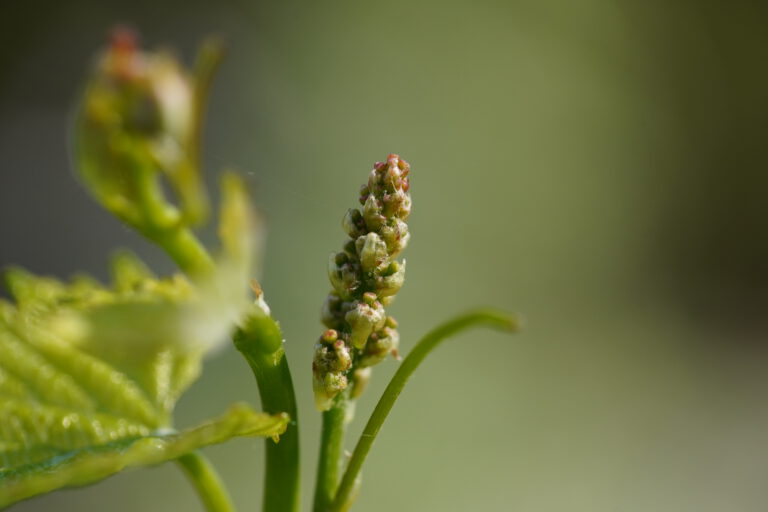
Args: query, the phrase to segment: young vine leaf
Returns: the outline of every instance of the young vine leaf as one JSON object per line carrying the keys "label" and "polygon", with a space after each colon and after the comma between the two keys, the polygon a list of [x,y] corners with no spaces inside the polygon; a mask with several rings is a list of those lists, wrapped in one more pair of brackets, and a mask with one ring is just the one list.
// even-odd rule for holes
{"label": "young vine leaf", "polygon": [[[278,436],[286,429],[288,415],[255,413],[246,406],[236,406],[221,418],[178,434],[172,427],[171,412],[179,397],[199,375],[203,357],[217,338],[224,338],[232,326],[232,311],[240,310],[219,295],[211,284],[192,282],[180,274],[162,279],[155,278],[135,256],[123,253],[114,259],[112,285],[108,288],[85,276],[66,283],[13,268],[6,273],[6,283],[14,302],[0,301],[0,507],[65,486],[89,484],[128,467],[156,464],[179,456],[203,446],[243,435]],[[224,288],[228,279],[210,279]]]}

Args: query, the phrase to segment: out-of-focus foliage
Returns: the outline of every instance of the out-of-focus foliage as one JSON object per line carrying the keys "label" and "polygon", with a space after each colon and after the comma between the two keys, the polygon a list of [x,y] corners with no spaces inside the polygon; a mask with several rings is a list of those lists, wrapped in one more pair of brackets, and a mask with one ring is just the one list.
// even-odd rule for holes
{"label": "out-of-focus foliage", "polygon": [[[98,70],[85,94],[78,129],[79,168],[86,184],[104,207],[168,251],[183,272],[159,279],[134,255],[122,252],[113,261],[110,287],[84,275],[67,282],[33,275],[16,267],[5,274],[11,299],[0,304],[0,506],[64,486],[91,483],[128,467],[152,464],[179,457],[199,447],[244,435],[279,436],[287,426],[286,414],[258,414],[241,405],[219,419],[179,434],[173,430],[172,413],[179,396],[199,377],[203,356],[224,342],[249,303],[248,287],[259,229],[243,184],[235,174],[223,175],[219,233],[222,246],[218,257],[211,257],[189,228],[204,218],[207,205],[194,157],[201,99],[185,89],[183,73],[174,59],[164,54],[142,54],[117,43],[100,60]],[[166,201],[159,174],[164,172],[182,203],[179,208]]]}
{"label": "out-of-focus foliage", "polygon": [[[0,264],[18,263],[62,277],[79,268],[101,275],[104,255],[117,246],[131,246],[158,271],[172,268],[165,257],[123,229],[88,200],[68,172],[65,128],[71,125],[72,100],[81,89],[85,64],[114,22],[133,22],[152,46],[170,44],[184,55],[193,55],[201,36],[215,32],[226,37],[230,51],[213,90],[206,165],[234,163],[244,170],[270,220],[263,284],[273,310],[282,318],[314,318],[328,287],[323,262],[343,242],[335,222],[350,200],[348,187],[380,151],[400,151],[416,168],[417,207],[408,222],[415,237],[408,247],[408,285],[390,310],[399,319],[403,352],[446,313],[473,303],[525,310],[528,325],[516,344],[480,340],[446,345],[412,382],[380,436],[373,454],[358,507],[371,512],[397,510],[631,512],[762,512],[768,499],[764,475],[768,474],[767,286],[768,280],[768,173],[763,171],[768,111],[768,2],[585,0],[325,2],[70,1],[9,3],[0,17],[0,112]],[[195,509],[196,501],[172,467],[122,476],[78,493],[56,493],[18,506],[19,511],[146,510]],[[221,410],[221,395],[252,400],[252,378],[237,352],[227,348],[176,406],[177,424],[190,425]],[[238,503],[256,501],[262,486],[245,471],[260,443],[240,439],[209,450]],[[315,321],[282,324],[301,406],[312,407],[309,344],[319,335]],[[372,408],[396,364],[380,365],[358,405],[358,421]],[[302,417],[303,454],[316,454],[316,418]],[[481,435],[469,435],[454,415],[457,402],[468,417],[484,419]],[[148,505],[140,489],[158,499]]]}
{"label": "out-of-focus foliage", "polygon": [[159,463],[204,445],[220,442],[237,435],[277,435],[284,430],[287,420],[283,415],[258,414],[241,405],[217,421],[177,435],[171,428],[171,412],[178,398],[199,375],[202,357],[229,326],[229,317],[217,318],[222,308],[210,308],[210,303],[199,296],[206,292],[181,275],[157,280],[137,258],[124,252],[113,261],[113,285],[108,288],[85,276],[68,283],[32,275],[18,268],[8,272],[5,279],[16,303],[0,302],[0,506],[60,487],[93,482],[126,467]]}
{"label": "out-of-focus foliage", "polygon": [[[201,66],[204,76],[198,77],[182,67],[178,60],[166,52],[142,52],[137,47],[136,35],[126,29],[115,30],[112,43],[99,57],[86,88],[78,118],[76,145],[79,172],[92,192],[107,209],[125,222],[147,234],[168,229],[179,223],[198,224],[205,220],[208,208],[207,196],[198,167],[200,125],[205,94],[209,78],[211,52],[201,52]],[[178,208],[167,201],[160,184],[160,175],[165,175],[180,203]]]}
{"label": "out-of-focus foliage", "polygon": [[[125,253],[116,258],[113,267],[113,285],[109,289],[84,276],[66,284],[51,278],[36,277],[18,268],[7,273],[8,286],[17,304],[3,303],[3,343],[0,349],[9,353],[2,361],[8,372],[17,373],[27,367],[34,371],[26,380],[37,376],[36,394],[56,393],[58,385],[67,390],[62,399],[51,402],[69,406],[95,406],[84,396],[99,392],[111,409],[106,410],[151,426],[160,426],[168,423],[169,414],[178,397],[199,374],[203,348],[194,345],[189,337],[194,331],[186,327],[200,301],[194,286],[182,275],[160,280],[156,278],[132,255]],[[67,373],[59,375],[55,367],[25,356],[27,346],[33,347],[44,356],[53,357]],[[95,383],[84,377],[94,375]],[[79,389],[86,385],[90,391]]]}
{"label": "out-of-focus foliage", "polygon": [[[272,415],[254,412],[246,405],[236,405],[221,417],[180,433],[149,433],[124,435],[125,423],[119,420],[120,427],[116,430],[100,417],[87,417],[74,412],[39,406],[33,412],[26,409],[14,409],[12,402],[9,409],[5,403],[1,408],[3,415],[12,414],[17,421],[1,420],[0,424],[4,430],[13,429],[27,442],[39,428],[58,424],[59,428],[49,432],[45,439],[34,439],[50,450],[51,455],[36,462],[0,468],[0,507],[46,492],[67,486],[90,484],[127,468],[158,464],[181,456],[203,446],[223,442],[236,436],[270,436],[276,438],[286,429],[288,418],[285,414]],[[59,453],[47,447],[55,443]],[[103,426],[105,430],[95,430],[96,423]],[[95,437],[90,444],[85,441],[90,437]],[[30,434],[21,434],[25,427]]]}

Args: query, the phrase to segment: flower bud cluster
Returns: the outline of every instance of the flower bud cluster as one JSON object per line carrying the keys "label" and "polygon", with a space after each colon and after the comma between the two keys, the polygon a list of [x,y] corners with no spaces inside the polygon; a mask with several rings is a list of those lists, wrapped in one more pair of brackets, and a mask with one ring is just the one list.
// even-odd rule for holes
{"label": "flower bud cluster", "polygon": [[393,153],[383,162],[376,163],[360,193],[361,208],[348,210],[342,221],[342,226],[349,238],[342,251],[331,254],[329,262],[329,279],[333,289],[329,294],[322,308],[322,321],[329,330],[324,333],[316,345],[313,363],[313,384],[317,406],[321,410],[328,409],[336,395],[352,384],[354,398],[361,392],[370,375],[369,367],[381,362],[389,354],[397,355],[399,339],[396,321],[384,311],[404,283],[405,261],[396,261],[395,257],[405,249],[410,236],[406,222],[411,209],[409,177],[410,165]]}
{"label": "flower bud cluster", "polygon": [[[125,222],[146,234],[168,229],[181,223],[195,225],[203,222],[207,213],[207,195],[197,164],[200,149],[195,135],[200,131],[201,86],[196,76],[168,52],[142,51],[138,46],[137,36],[125,28],[114,31],[111,45],[101,54],[86,87],[78,113],[75,135],[78,171],[93,195],[109,210]],[[166,180],[176,201],[170,201],[160,178]]]}

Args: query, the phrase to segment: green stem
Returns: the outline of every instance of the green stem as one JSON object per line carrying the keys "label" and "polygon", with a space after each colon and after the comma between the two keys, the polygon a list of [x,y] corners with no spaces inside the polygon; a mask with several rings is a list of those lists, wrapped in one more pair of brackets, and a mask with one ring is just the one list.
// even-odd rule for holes
{"label": "green stem", "polygon": [[313,512],[326,512],[331,504],[336,493],[339,481],[341,467],[348,401],[347,393],[345,392],[339,395],[330,409],[324,412],[322,416],[322,427],[320,451],[317,469],[317,476]]}
{"label": "green stem", "polygon": [[178,458],[177,461],[196,490],[207,512],[234,512],[234,508],[229,495],[222,481],[209,461],[200,452],[191,452]]}
{"label": "green stem", "polygon": [[287,412],[291,420],[286,430],[277,443],[266,439],[266,470],[264,484],[263,512],[294,512],[299,510],[300,498],[299,446],[297,409],[292,380],[283,347],[282,334],[278,325],[270,316],[258,311],[247,318],[245,323],[236,333],[234,339],[236,347],[243,355],[250,366],[256,378],[263,409],[269,413]]}
{"label": "green stem", "polygon": [[214,269],[213,260],[203,245],[191,230],[185,227],[176,227],[149,235],[152,240],[165,250],[184,273],[192,277],[210,276]]}
{"label": "green stem", "polygon": [[137,164],[137,170],[136,177],[142,221],[134,225],[135,229],[164,250],[174,261],[183,272],[191,277],[204,277],[212,274],[215,268],[213,260],[210,255],[191,229],[182,223],[176,210],[166,202],[161,185],[154,172],[145,165]]}
{"label": "green stem", "polygon": [[519,323],[517,318],[508,314],[494,310],[478,310],[457,317],[435,328],[422,338],[403,361],[385,390],[375,408],[356,446],[329,511],[336,512],[346,510],[355,487],[355,483],[365,459],[380,429],[409,378],[428,354],[446,339],[470,327],[483,325],[501,330],[513,332],[518,329]]}

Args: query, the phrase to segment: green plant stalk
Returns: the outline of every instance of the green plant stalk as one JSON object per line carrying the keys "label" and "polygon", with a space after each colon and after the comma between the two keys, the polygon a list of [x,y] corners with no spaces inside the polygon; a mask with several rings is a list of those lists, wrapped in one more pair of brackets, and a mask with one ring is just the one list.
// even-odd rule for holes
{"label": "green plant stalk", "polygon": [[291,420],[284,434],[280,436],[279,443],[266,439],[266,470],[264,481],[263,512],[298,512],[300,503],[299,442],[297,408],[291,375],[284,351],[282,333],[276,321],[266,314],[259,312],[248,318],[246,322],[236,333],[234,337],[235,345],[245,358],[252,370],[257,382],[263,410],[270,413],[287,412]]}
{"label": "green plant stalk", "polygon": [[343,451],[343,445],[346,428],[346,419],[348,404],[348,396],[346,392],[342,392],[336,399],[331,408],[322,414],[322,430],[314,499],[314,512],[326,512],[331,504],[338,489]]}
{"label": "green plant stalk", "polygon": [[191,229],[180,221],[176,212],[166,204],[161,187],[151,171],[145,169],[137,176],[139,193],[141,196],[141,206],[147,218],[154,219],[156,224],[161,219],[162,224],[133,226],[141,233],[164,250],[176,263],[182,272],[193,278],[205,277],[213,273],[215,266],[214,261],[204,246]]}
{"label": "green plant stalk", "polygon": [[208,459],[198,452],[192,452],[181,456],[176,460],[196,490],[207,512],[234,512],[234,508],[227,490],[223,483]]}
{"label": "green plant stalk", "polygon": [[203,245],[191,230],[186,227],[181,226],[146,234],[146,236],[160,246],[174,261],[183,272],[192,278],[208,276],[213,273],[215,265],[211,257]]}
{"label": "green plant stalk", "polygon": [[401,364],[379,400],[355,448],[332,504],[328,510],[332,512],[340,512],[347,509],[355,487],[355,482],[367,455],[377,435],[393,406],[408,380],[428,354],[446,339],[473,326],[484,326],[510,332],[516,331],[519,326],[518,318],[496,310],[479,310],[463,314],[438,326],[423,337],[411,351]]}

